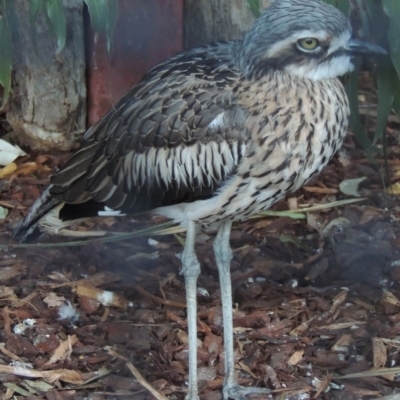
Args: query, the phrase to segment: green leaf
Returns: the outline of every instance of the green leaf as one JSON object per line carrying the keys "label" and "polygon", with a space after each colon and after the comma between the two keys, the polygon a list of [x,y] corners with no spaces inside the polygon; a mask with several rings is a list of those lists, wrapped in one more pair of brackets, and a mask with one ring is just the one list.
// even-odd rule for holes
{"label": "green leaf", "polygon": [[29,12],[30,22],[33,24],[35,24],[38,16],[43,7],[43,1],[45,0],[30,0],[29,3]]}
{"label": "green leaf", "polygon": [[97,33],[105,32],[107,36],[108,46],[108,52],[111,53],[112,33],[118,18],[118,0],[84,0],[87,5],[89,11],[91,22],[93,30]]}
{"label": "green leaf", "polygon": [[96,33],[105,32],[111,32],[113,29],[117,20],[118,12],[118,5],[117,0],[84,0],[88,7],[89,12],[91,20],[91,24],[93,29]]}
{"label": "green leaf", "polygon": [[400,80],[399,77],[396,81],[395,90],[395,96],[393,104],[393,107],[397,115],[400,117]]}
{"label": "green leaf", "polygon": [[340,183],[339,188],[342,193],[346,195],[356,197],[360,197],[360,195],[358,192],[359,185],[367,178],[365,177],[361,177],[363,178],[345,180]]}
{"label": "green leaf", "polygon": [[43,7],[44,0],[30,0],[29,3],[29,17],[31,29],[32,40],[35,51],[37,52],[37,32],[35,24],[38,16]]}
{"label": "green leaf", "polygon": [[55,36],[57,40],[57,49],[56,54],[58,54],[62,51],[65,46],[66,40],[66,34],[67,30],[65,13],[62,4],[62,0],[45,0],[45,7],[47,18],[50,28],[52,32]]}
{"label": "green leaf", "polygon": [[1,4],[1,10],[2,16],[0,16],[0,83],[4,89],[2,106],[3,108],[8,99],[11,88],[12,57],[12,43],[10,31],[6,17],[7,13],[6,8],[6,1],[2,0],[0,4]]}
{"label": "green leaf", "polygon": [[374,141],[376,143],[380,140],[386,131],[387,120],[390,114],[393,104],[395,95],[396,83],[397,75],[395,70],[391,64],[387,63],[383,64],[383,63],[378,66],[378,108],[377,123]]}
{"label": "green leaf", "polygon": [[385,12],[390,19],[390,25],[388,33],[388,36],[392,61],[397,72],[400,77],[400,0],[382,0],[383,7]]}
{"label": "green leaf", "polygon": [[258,0],[247,0],[249,7],[254,16],[257,18],[260,16],[260,11],[259,13],[260,5],[260,1]]}
{"label": "green leaf", "polygon": [[338,8],[344,13],[344,14],[349,15],[350,9],[348,0],[325,0],[325,2]]}
{"label": "green leaf", "polygon": [[362,37],[366,40],[367,35],[371,35],[373,28],[370,23],[371,22],[369,12],[372,11],[371,6],[368,9],[368,6],[364,7],[363,8],[364,3],[363,0],[358,0],[356,4],[357,4],[357,9],[356,14],[360,17],[362,24]]}
{"label": "green leaf", "polygon": [[16,384],[10,382],[6,382],[5,384],[4,382],[4,386],[16,393],[23,395],[25,397],[32,395],[32,392],[30,392],[22,388]]}
{"label": "green leaf", "polygon": [[358,106],[358,90],[359,64],[361,63],[356,59],[354,63],[356,67],[354,72],[350,74],[348,81],[346,85],[346,91],[349,99],[351,112],[350,117],[350,127],[357,141],[362,145],[364,149],[369,149],[372,145],[372,143],[368,137],[360,121],[360,116]]}
{"label": "green leaf", "polygon": [[279,240],[283,243],[290,243],[294,244],[297,248],[301,249],[307,252],[312,252],[312,249],[299,238],[296,237],[292,235],[284,235],[282,234],[279,238]]}
{"label": "green leaf", "polygon": [[300,212],[290,211],[264,211],[263,210],[262,215],[266,216],[277,217],[286,217],[294,219],[306,219],[306,216]]}
{"label": "green leaf", "polygon": [[17,48],[21,48],[21,39],[19,29],[18,27],[19,23],[19,19],[17,16],[16,6],[16,2],[12,0],[6,0],[6,6],[7,4],[6,13],[6,17],[12,40],[12,43],[13,49]]}
{"label": "green leaf", "polygon": [[367,40],[382,44],[386,41],[387,27],[389,22],[387,17],[384,12],[381,3],[376,1],[371,1],[357,0],[361,3],[360,8],[362,13],[363,21],[364,22],[364,17],[368,18],[368,29],[364,23],[363,30],[364,36]]}
{"label": "green leaf", "polygon": [[2,220],[6,218],[8,214],[8,210],[5,208],[1,206],[0,207],[0,219]]}

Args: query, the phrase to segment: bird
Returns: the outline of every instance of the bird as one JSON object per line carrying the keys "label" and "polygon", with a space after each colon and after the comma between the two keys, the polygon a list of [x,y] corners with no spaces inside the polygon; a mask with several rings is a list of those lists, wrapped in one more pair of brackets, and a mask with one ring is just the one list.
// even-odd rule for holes
{"label": "bird", "polygon": [[248,394],[268,395],[268,388],[244,387],[239,385],[235,372],[230,267],[232,252],[229,241],[232,223],[244,220],[270,207],[288,193],[300,188],[326,165],[342,144],[348,130],[349,120],[349,102],[339,77],[353,70],[353,56],[359,54],[383,55],[386,51],[377,45],[353,38],[350,20],[336,8],[320,0],[271,0],[270,4],[241,39],[213,43],[182,52],[156,66],[96,124],[87,131],[78,150],[62,168],[52,176],[49,185],[14,231],[14,237],[26,238],[37,230],[57,230],[55,220],[62,221],[85,217],[152,212],[170,219],[186,228],[186,239],[181,258],[186,292],[189,345],[189,363],[187,400],[199,400],[197,372],[197,279],[200,273],[200,265],[195,252],[196,231],[202,226],[212,225],[219,228],[213,246],[220,280],[224,332],[225,376],[222,390],[224,399],[246,400]]}

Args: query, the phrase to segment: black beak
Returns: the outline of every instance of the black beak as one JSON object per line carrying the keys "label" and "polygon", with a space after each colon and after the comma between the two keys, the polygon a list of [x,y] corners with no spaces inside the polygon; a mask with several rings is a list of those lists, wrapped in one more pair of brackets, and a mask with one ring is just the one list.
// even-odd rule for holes
{"label": "black beak", "polygon": [[386,50],[379,46],[374,44],[354,39],[350,39],[344,47],[343,47],[345,51],[353,55],[384,55],[388,54]]}

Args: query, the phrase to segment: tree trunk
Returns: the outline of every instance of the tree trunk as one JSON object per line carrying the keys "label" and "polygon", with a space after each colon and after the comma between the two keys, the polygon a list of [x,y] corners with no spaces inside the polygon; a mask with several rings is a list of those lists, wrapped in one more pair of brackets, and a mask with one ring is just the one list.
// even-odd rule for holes
{"label": "tree trunk", "polygon": [[60,53],[56,55],[56,40],[50,32],[43,14],[39,15],[35,28],[37,33],[37,53],[35,52],[31,36],[28,1],[24,0],[14,0],[17,22],[16,26],[12,30],[18,34],[13,35],[14,58],[13,63],[14,76],[12,96],[10,100],[7,118],[13,129],[13,135],[20,144],[34,149],[47,150],[55,149],[70,150],[76,143],[86,129],[86,95],[83,14],[83,0],[63,0],[67,20],[67,35],[66,46]]}
{"label": "tree trunk", "polygon": [[[247,0],[185,0],[185,48],[187,49],[215,41],[219,40],[238,39],[251,26],[255,19],[249,7]],[[268,5],[269,0],[260,0],[261,10]]]}

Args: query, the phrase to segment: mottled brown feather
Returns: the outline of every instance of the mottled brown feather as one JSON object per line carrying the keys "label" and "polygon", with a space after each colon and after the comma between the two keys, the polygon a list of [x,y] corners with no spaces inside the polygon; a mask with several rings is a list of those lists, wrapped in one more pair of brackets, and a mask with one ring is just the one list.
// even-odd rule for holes
{"label": "mottled brown feather", "polygon": [[[228,170],[216,162],[211,173],[200,163],[217,156],[213,154],[214,148],[205,148],[204,161],[201,157],[191,162],[191,171],[185,164],[185,160],[179,159],[179,151],[174,153],[178,158],[173,160],[170,179],[166,180],[151,179],[146,167],[160,174],[166,165],[157,167],[155,158],[140,162],[136,159],[154,149],[183,149],[200,143],[204,145],[226,141],[236,148],[239,155],[239,147],[249,136],[244,125],[246,111],[238,105],[233,89],[238,77],[238,72],[233,63],[232,53],[236,42],[227,42],[207,46],[179,55],[156,67],[97,124],[88,131],[84,138],[81,148],[51,180],[51,194],[60,200],[76,204],[89,197],[102,202],[111,208],[129,208],[135,205],[136,211],[206,197],[212,194],[228,176],[236,170],[237,163],[225,160]],[[221,113],[226,113],[226,124],[212,129],[209,124]],[[178,168],[175,164],[180,162],[184,169],[184,180],[179,175]],[[145,197],[145,201],[132,199],[132,192],[137,197]],[[169,155],[165,151],[162,157]]]}

